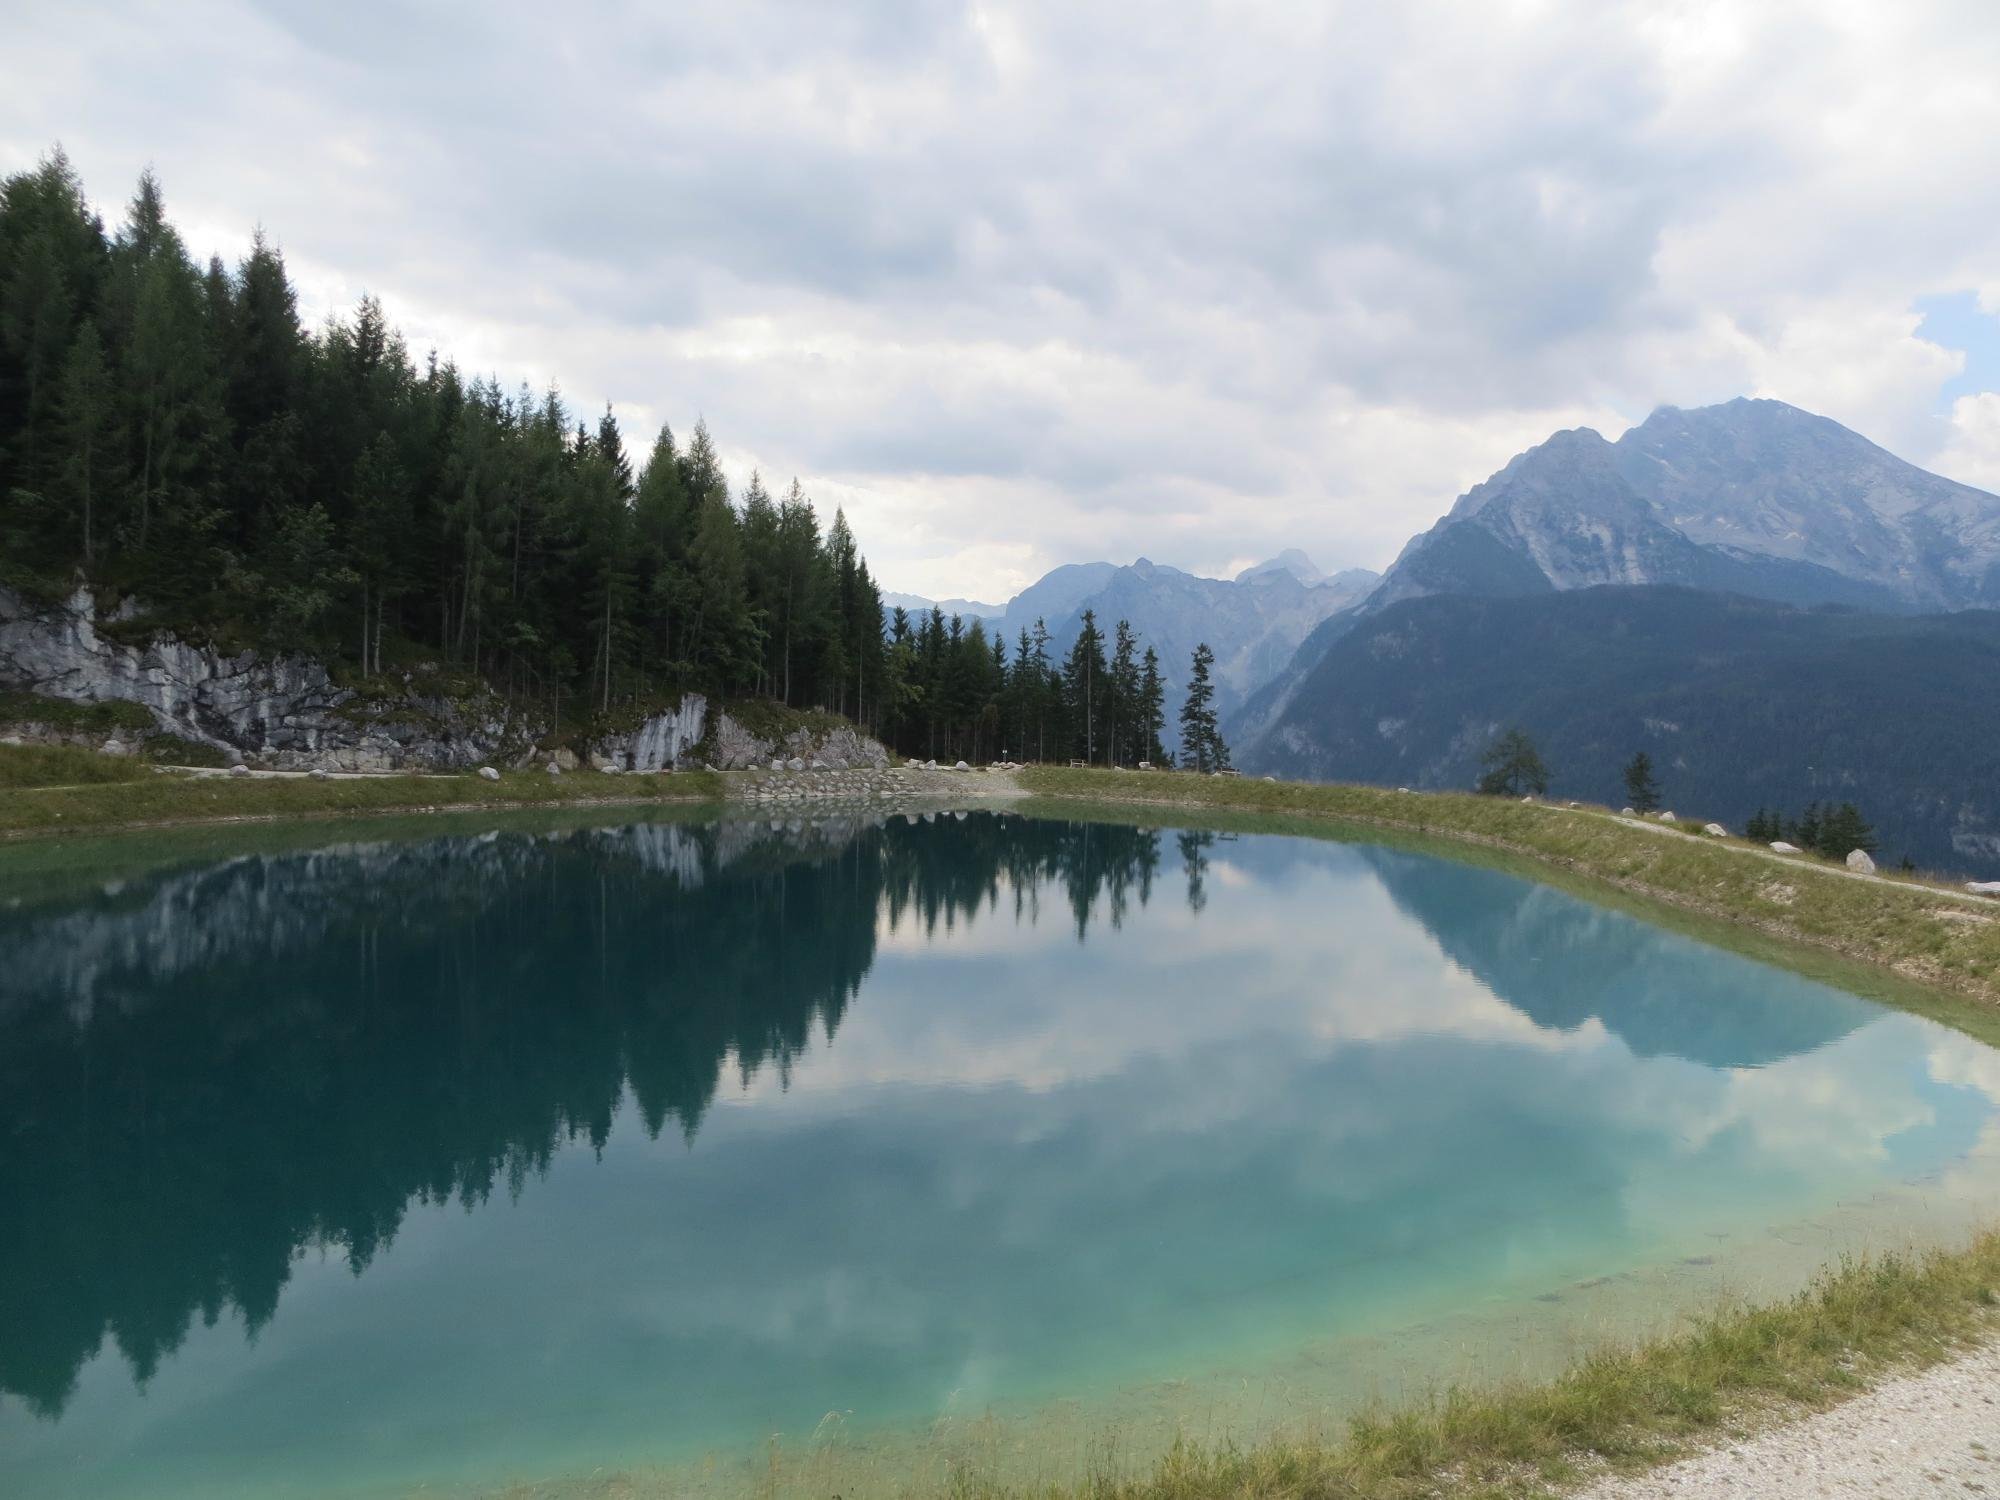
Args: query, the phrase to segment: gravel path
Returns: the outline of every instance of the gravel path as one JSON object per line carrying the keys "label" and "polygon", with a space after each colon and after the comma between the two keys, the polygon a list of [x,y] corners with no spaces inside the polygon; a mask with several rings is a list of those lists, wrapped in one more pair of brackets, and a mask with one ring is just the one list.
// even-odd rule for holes
{"label": "gravel path", "polygon": [[1585,1492],[1578,1500],[1810,1500],[1816,1497],[1866,1496],[1881,1500],[1921,1497],[2000,1495],[2000,1344],[1923,1373],[1892,1380],[1838,1407],[1633,1479],[1605,1481]]}

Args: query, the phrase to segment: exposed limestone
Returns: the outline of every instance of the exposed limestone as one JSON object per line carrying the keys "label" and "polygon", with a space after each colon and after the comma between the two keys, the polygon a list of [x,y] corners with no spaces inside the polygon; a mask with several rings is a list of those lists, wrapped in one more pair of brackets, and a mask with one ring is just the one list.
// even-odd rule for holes
{"label": "exposed limestone", "polygon": [[476,764],[511,746],[526,746],[537,728],[488,693],[457,697],[428,687],[414,674],[366,695],[336,684],[322,664],[305,657],[268,657],[252,652],[232,654],[160,633],[137,645],[104,633],[99,626],[130,622],[136,614],[129,602],[112,616],[101,618],[93,594],[81,587],[58,607],[42,610],[10,591],[0,588],[0,685],[75,703],[131,702],[147,710],[160,732],[286,770],[325,765],[344,770],[444,769]]}

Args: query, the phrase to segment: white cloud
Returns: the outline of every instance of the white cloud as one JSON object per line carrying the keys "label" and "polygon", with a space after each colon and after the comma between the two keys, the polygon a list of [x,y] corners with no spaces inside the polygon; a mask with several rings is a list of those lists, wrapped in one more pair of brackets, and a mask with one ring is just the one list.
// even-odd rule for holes
{"label": "white cloud", "polygon": [[209,0],[168,11],[102,1],[15,9],[0,24],[0,168],[25,166],[59,137],[112,212],[149,161],[197,249],[236,252],[259,221],[285,245],[315,317],[373,290],[411,335],[511,384],[557,381],[582,409],[614,400],[644,446],[652,423],[706,416],[733,461],[849,503],[865,548],[888,586],[996,598],[1058,561],[1139,555],[1206,570],[1298,543],[1325,565],[1381,564],[1468,485],[1557,425],[1620,427],[1654,407],[1764,392],[1823,410],[1909,456],[1981,475],[1978,402],[1948,427],[1931,413],[1954,356],[1914,337],[1917,295],[1994,284],[2000,248],[1996,13],[1986,4],[1590,3],[1072,7],[1053,0],[605,7],[552,32],[542,11],[502,4],[462,20],[401,8]]}

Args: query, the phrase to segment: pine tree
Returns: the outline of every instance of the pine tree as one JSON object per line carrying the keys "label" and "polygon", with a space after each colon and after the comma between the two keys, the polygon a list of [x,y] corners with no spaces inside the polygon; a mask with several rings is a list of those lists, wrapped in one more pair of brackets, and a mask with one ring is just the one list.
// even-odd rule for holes
{"label": "pine tree", "polygon": [[1873,855],[1879,846],[1874,831],[1853,802],[1847,801],[1828,809],[1822,817],[1817,848],[1831,858],[1843,859],[1856,849]]}
{"label": "pine tree", "polygon": [[1149,645],[1143,656],[1140,679],[1138,721],[1143,750],[1142,757],[1156,766],[1167,759],[1162,737],[1165,725],[1164,687],[1156,651]]}
{"label": "pine tree", "polygon": [[1213,705],[1214,690],[1210,675],[1215,656],[1206,642],[1201,642],[1193,653],[1187,694],[1180,714],[1182,763],[1200,774],[1227,770],[1229,765],[1228,748],[1219,731],[1218,718]]}
{"label": "pine tree", "polygon": [[1650,757],[1641,749],[1625,767],[1623,775],[1627,804],[1637,812],[1646,813],[1658,809],[1661,800]]}
{"label": "pine tree", "polygon": [[1073,749],[1080,749],[1085,764],[1095,764],[1102,745],[1105,722],[1104,711],[1108,685],[1102,635],[1092,609],[1082,611],[1079,634],[1066,661],[1063,674],[1064,692],[1074,738]]}
{"label": "pine tree", "polygon": [[64,364],[59,401],[61,439],[67,452],[63,472],[63,488],[76,513],[85,570],[94,566],[105,521],[116,517],[110,510],[120,472],[121,448],[117,395],[94,322],[86,317]]}
{"label": "pine tree", "polygon": [[1516,796],[1545,794],[1550,776],[1532,739],[1517,727],[1504,731],[1482,755],[1481,762],[1484,769],[1476,788],[1481,794]]}
{"label": "pine tree", "polygon": [[1821,805],[1816,801],[1808,803],[1800,816],[1792,825],[1792,841],[1802,849],[1814,852],[1822,852],[1822,839],[1823,825]]}

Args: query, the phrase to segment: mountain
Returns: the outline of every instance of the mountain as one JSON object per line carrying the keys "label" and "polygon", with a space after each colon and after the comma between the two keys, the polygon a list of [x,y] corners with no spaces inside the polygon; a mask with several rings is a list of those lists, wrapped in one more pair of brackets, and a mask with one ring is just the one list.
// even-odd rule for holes
{"label": "mountain", "polygon": [[[1559,432],[1463,495],[1434,527],[1412,539],[1356,614],[1365,615],[1406,599],[1442,594],[1516,598],[1603,585],[1671,584],[1805,605],[1832,603],[1893,612],[2000,607],[2000,498],[1918,469],[1831,420],[1776,401],[1740,399],[1696,410],[1663,408],[1613,443],[1588,428]],[[1308,636],[1287,668],[1248,700],[1227,725],[1238,747],[1249,748],[1276,726],[1305,676],[1354,621],[1337,616]]]}
{"label": "mountain", "polygon": [[1293,548],[1284,550],[1276,557],[1244,569],[1235,576],[1236,583],[1248,582],[1275,572],[1288,573],[1304,585],[1312,586],[1325,582],[1327,578],[1302,550]]}
{"label": "mountain", "polygon": [[967,619],[978,618],[990,621],[1002,618],[1006,612],[1006,606],[988,604],[977,601],[957,598],[934,600],[917,594],[886,592],[881,596],[885,613],[901,607],[912,616],[929,613],[934,607],[941,610],[947,618],[956,615]]}
{"label": "mountain", "polygon": [[[1109,643],[1119,619],[1131,621],[1142,654],[1148,645],[1158,652],[1170,712],[1177,712],[1194,648],[1205,640],[1217,656],[1214,671],[1219,711],[1226,712],[1254,688],[1282,671],[1309,633],[1325,619],[1360,602],[1381,579],[1366,568],[1324,574],[1302,550],[1287,549],[1277,557],[1243,570],[1234,580],[1203,577],[1141,558],[1126,567],[1103,561],[1058,566],[1001,607],[962,600],[935,601],[945,614],[981,618],[1013,647],[1020,633],[1042,620],[1051,634],[1051,650],[1058,658],[1076,642],[1084,609],[1092,610]],[[911,594],[884,594],[885,606],[901,605],[914,614],[930,610],[933,601]]]}
{"label": "mountain", "polygon": [[1509,597],[1434,596],[1406,599],[1356,617],[1309,671],[1247,766],[1283,775],[1440,788],[1471,786],[1481,752],[1501,727],[1519,724],[1534,736],[1552,770],[1552,794],[1619,805],[1623,799],[1619,770],[1637,749],[1653,757],[1669,806],[1738,828],[1761,805],[1797,812],[1809,799],[1855,800],[1876,825],[1886,856],[1991,877],[2000,870],[2000,610],[1914,616],[1795,605],[1670,586],[1610,587]]}
{"label": "mountain", "polygon": [[1215,653],[1214,677],[1218,710],[1226,713],[1256,687],[1283,669],[1307,635],[1325,619],[1360,602],[1380,579],[1369,570],[1350,570],[1326,577],[1300,553],[1292,552],[1230,580],[1202,577],[1141,558],[1125,568],[1102,563],[1057,570],[1009,603],[1004,624],[1010,640],[1040,617],[1047,622],[1057,651],[1067,651],[1080,631],[1082,610],[1091,608],[1108,641],[1120,619],[1130,621],[1142,652],[1148,645],[1158,652],[1170,715],[1178,710],[1194,648],[1205,641]]}

